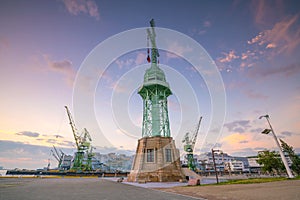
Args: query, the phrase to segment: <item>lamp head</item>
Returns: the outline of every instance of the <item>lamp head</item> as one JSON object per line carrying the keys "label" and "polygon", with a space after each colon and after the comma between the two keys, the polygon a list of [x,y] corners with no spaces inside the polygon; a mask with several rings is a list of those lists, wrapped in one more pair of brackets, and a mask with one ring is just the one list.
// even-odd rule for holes
{"label": "lamp head", "polygon": [[268,113],[267,115],[263,115],[258,118],[261,119],[264,117],[267,118],[269,118],[269,117]]}
{"label": "lamp head", "polygon": [[268,134],[273,130],[269,129],[266,129],[261,132],[263,134]]}

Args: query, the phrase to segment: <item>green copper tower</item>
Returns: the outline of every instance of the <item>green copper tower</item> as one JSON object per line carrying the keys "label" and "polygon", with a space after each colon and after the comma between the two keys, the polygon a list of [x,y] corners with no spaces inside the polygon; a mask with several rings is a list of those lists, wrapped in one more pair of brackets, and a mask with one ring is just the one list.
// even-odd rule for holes
{"label": "green copper tower", "polygon": [[127,181],[132,182],[175,182],[181,180],[185,180],[185,176],[181,170],[180,157],[179,151],[176,147],[175,142],[170,134],[170,130],[168,112],[168,103],[167,99],[172,93],[166,79],[164,72],[160,69],[158,60],[159,54],[156,45],[155,37],[156,38],[154,21],[153,18],[150,22],[151,26],[147,31],[148,37],[148,41],[151,41],[151,60],[150,57],[150,49],[148,49],[148,55],[147,60],[151,63],[149,68],[145,70],[144,80],[137,93],[143,98],[143,112],[142,137],[138,141],[136,152],[131,171],[127,177]]}
{"label": "green copper tower", "polygon": [[144,81],[138,92],[141,96],[143,100],[143,116],[142,133],[142,137],[154,137],[158,136],[165,137],[170,137],[170,132],[168,112],[167,97],[172,94],[169,85],[166,81],[165,75],[163,71],[159,68],[158,64],[158,60],[159,54],[156,45],[155,36],[156,38],[154,21],[153,18],[150,22],[151,28],[147,30],[148,36],[148,40],[150,40],[152,46],[151,51],[151,61],[148,56],[148,61],[151,62],[151,67],[146,70],[144,77]]}

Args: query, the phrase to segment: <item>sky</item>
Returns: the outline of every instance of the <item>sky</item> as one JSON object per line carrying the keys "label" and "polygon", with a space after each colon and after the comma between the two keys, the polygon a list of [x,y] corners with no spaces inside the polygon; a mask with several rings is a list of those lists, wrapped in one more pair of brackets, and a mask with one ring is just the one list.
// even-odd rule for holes
{"label": "sky", "polygon": [[[171,134],[183,155],[181,140],[186,132],[193,132],[200,116],[203,116],[195,149],[196,154],[203,153],[215,148],[235,156],[251,156],[264,149],[276,149],[276,145],[271,135],[260,134],[268,125],[265,119],[257,119],[262,115],[269,114],[271,123],[277,136],[300,152],[300,4],[298,0],[208,1],[107,1],[85,0],[60,0],[52,1],[42,0],[20,1],[1,0],[0,5],[0,134],[0,166],[7,168],[24,168],[33,169],[46,167],[50,158],[51,167],[55,167],[56,163],[50,152],[53,145],[69,154],[74,153],[75,144],[64,105],[69,106],[79,132],[86,127],[93,139],[92,145],[96,147],[96,152],[105,153],[112,152],[134,154],[138,140],[141,136],[143,102],[137,92],[143,81],[143,76],[147,67],[147,35],[145,27],[149,27],[149,21],[154,17],[157,28],[157,46],[160,50],[160,66],[164,71],[173,93],[168,99]],[[196,67],[188,58],[195,55],[204,62]],[[135,43],[143,46],[138,49],[130,49]],[[126,33],[131,39],[125,39]],[[180,38],[187,42],[180,43]],[[164,33],[168,33],[168,37],[164,37]]]}

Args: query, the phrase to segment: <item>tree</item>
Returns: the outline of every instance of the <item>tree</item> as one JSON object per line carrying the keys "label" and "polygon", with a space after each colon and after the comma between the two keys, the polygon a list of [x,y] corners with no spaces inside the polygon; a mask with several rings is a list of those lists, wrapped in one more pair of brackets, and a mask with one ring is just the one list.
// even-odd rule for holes
{"label": "tree", "polygon": [[263,151],[258,154],[258,158],[257,163],[261,165],[262,165],[262,171],[265,172],[273,173],[274,171],[278,173],[280,173],[283,169],[284,171],[284,166],[280,158],[280,156],[277,152],[273,151],[272,151],[267,150]]}
{"label": "tree", "polygon": [[282,148],[284,153],[289,156],[289,157],[292,162],[291,169],[296,173],[299,175],[300,173],[300,159],[298,155],[296,155],[295,151],[294,151],[292,146],[289,145],[281,139],[280,138],[281,146]]}

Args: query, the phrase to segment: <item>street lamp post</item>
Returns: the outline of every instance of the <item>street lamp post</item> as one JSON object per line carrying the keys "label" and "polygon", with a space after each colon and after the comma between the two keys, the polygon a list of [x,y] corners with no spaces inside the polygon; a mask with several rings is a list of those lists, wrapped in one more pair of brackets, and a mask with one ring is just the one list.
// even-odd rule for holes
{"label": "street lamp post", "polygon": [[216,165],[214,154],[216,152],[221,152],[222,154],[222,151],[220,150],[216,150],[212,149],[212,157],[214,166],[214,170],[215,170],[217,185],[219,183],[218,174],[217,170]]}
{"label": "street lamp post", "polygon": [[272,134],[279,150],[280,155],[285,167],[289,178],[294,178],[294,177],[289,167],[288,163],[284,154],[282,150],[278,140],[273,129],[269,120],[269,115],[262,115],[264,116],[260,116],[259,119],[261,119],[265,117],[266,118],[269,125],[270,129],[266,129],[261,133],[265,134],[269,134],[267,133],[272,132]]}

